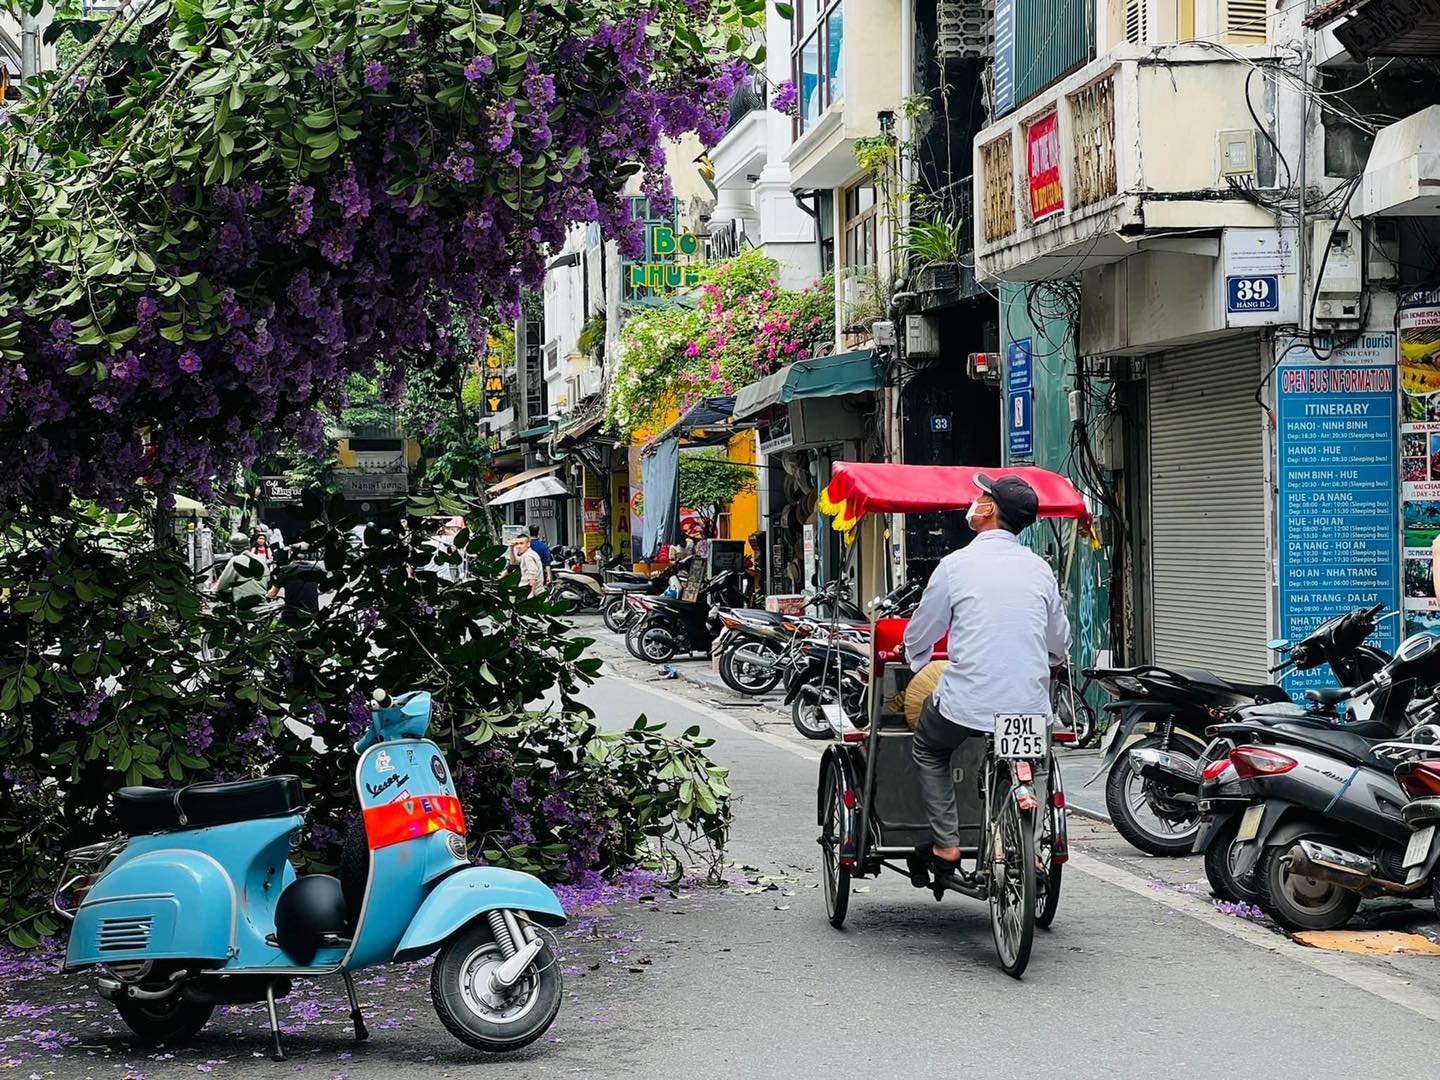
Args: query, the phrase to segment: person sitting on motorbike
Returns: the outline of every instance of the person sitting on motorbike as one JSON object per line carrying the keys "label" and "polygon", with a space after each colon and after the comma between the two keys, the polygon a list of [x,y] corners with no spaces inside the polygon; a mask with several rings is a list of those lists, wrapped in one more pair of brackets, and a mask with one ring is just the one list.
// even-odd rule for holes
{"label": "person sitting on motorbike", "polygon": [[243,605],[252,607],[265,599],[269,590],[270,562],[250,549],[250,541],[244,533],[236,532],[229,537],[228,546],[233,554],[221,574],[215,588],[216,599],[239,605],[253,597],[254,603]]}
{"label": "person sitting on motorbike", "polygon": [[929,662],[935,645],[949,632],[947,666],[917,722],[912,746],[933,843],[918,845],[911,871],[927,866],[952,873],[960,859],[960,824],[950,763],[954,750],[968,737],[994,731],[996,714],[1050,714],[1049,681],[1052,665],[1063,661],[1071,646],[1071,631],[1053,572],[1044,559],[1020,544],[1017,536],[1037,518],[1038,498],[1029,484],[1015,476],[996,479],[980,474],[975,480],[982,493],[968,509],[965,520],[976,535],[968,545],[943,558],[933,573],[904,635],[902,654],[917,673]]}

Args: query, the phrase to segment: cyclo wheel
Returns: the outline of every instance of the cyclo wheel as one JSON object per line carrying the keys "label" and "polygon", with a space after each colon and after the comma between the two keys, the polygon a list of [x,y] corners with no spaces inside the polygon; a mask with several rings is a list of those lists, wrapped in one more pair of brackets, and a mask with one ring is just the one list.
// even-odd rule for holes
{"label": "cyclo wheel", "polygon": [[840,853],[845,834],[847,810],[844,804],[844,783],[840,768],[833,761],[825,765],[821,779],[822,793],[820,804],[821,819],[822,879],[828,921],[837,929],[842,928],[847,915],[851,888],[851,867],[841,864]]}
{"label": "cyclo wheel", "polygon": [[1028,965],[1036,922],[1036,864],[1034,811],[1021,810],[1016,799],[1012,774],[1008,765],[992,765],[992,775],[996,782],[990,796],[986,827],[985,871],[989,874],[987,890],[993,937],[1002,970],[1018,980]]}
{"label": "cyclo wheel", "polygon": [[1052,804],[1040,807],[1042,815],[1037,846],[1037,870],[1036,881],[1037,893],[1035,925],[1047,930],[1053,922],[1059,902],[1063,864],[1054,860],[1054,846],[1058,833],[1057,818],[1062,812]]}

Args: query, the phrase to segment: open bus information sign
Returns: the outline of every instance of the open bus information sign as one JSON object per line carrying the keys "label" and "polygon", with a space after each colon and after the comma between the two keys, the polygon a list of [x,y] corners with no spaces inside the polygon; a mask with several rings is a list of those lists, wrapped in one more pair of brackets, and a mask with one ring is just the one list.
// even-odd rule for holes
{"label": "open bus information sign", "polygon": [[[1400,573],[1396,526],[1399,514],[1398,401],[1395,334],[1371,333],[1321,359],[1309,346],[1293,340],[1276,342],[1284,357],[1275,374],[1277,402],[1277,474],[1279,493],[1279,608],[1281,636],[1297,642],[1324,621],[1359,607],[1382,603],[1389,612],[1400,606]],[[1292,693],[1336,683],[1325,667],[1291,676],[1286,685]],[[1399,634],[1395,619],[1385,621],[1371,642],[1393,651]]]}

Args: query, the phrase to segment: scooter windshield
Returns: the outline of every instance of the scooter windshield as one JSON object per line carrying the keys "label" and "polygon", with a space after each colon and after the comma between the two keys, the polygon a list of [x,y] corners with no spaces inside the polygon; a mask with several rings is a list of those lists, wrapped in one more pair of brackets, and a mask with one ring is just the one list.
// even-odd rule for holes
{"label": "scooter windshield", "polygon": [[432,696],[428,691],[414,691],[395,698],[388,708],[371,710],[371,726],[362,739],[355,744],[355,753],[361,753],[377,743],[409,738],[419,739],[426,736],[431,716]]}

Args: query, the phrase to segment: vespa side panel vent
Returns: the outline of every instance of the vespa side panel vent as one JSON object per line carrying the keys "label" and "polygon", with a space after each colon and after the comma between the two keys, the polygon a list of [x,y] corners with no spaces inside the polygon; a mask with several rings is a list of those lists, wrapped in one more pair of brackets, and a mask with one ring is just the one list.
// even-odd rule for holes
{"label": "vespa side panel vent", "polygon": [[99,931],[99,952],[110,953],[134,951],[146,949],[149,945],[153,918],[148,916],[113,917],[102,920]]}

